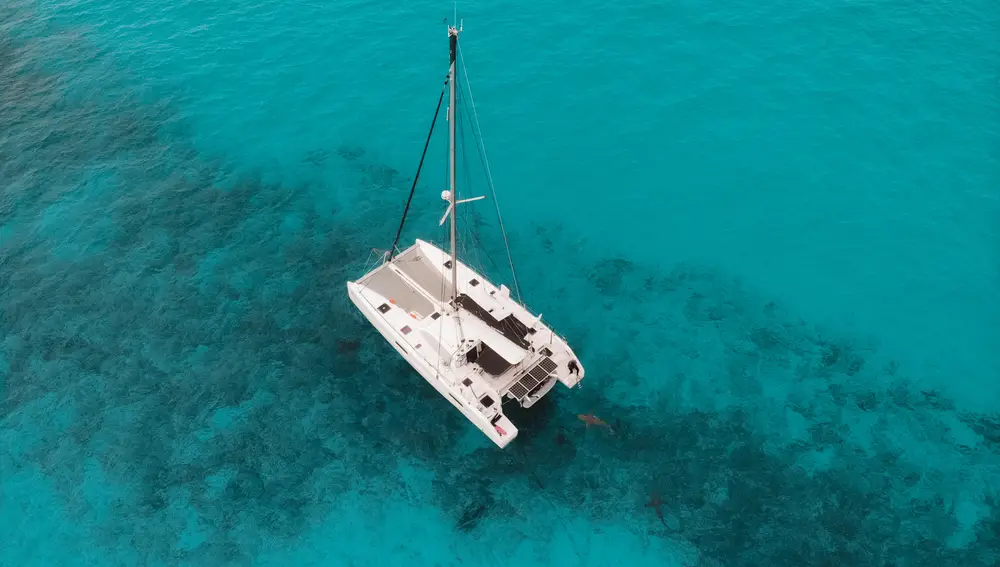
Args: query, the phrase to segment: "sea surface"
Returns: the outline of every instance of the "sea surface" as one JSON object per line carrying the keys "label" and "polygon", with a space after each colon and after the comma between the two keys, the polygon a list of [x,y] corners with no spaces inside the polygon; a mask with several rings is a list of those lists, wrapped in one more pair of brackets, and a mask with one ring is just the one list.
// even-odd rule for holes
{"label": "sea surface", "polygon": [[[475,109],[497,193],[493,199],[464,113],[460,192],[491,198],[462,206],[461,253],[499,283],[513,284],[494,204],[499,204],[519,287],[530,308],[569,340],[588,371],[580,390],[557,387],[535,411],[514,416],[522,435],[499,451],[405,364],[349,303],[344,282],[361,276],[374,251],[391,247],[447,69],[449,1],[8,0],[0,4],[0,566],[412,566],[985,567],[1000,564],[1000,6],[995,0],[922,0],[461,2],[461,48],[470,81],[461,98]],[[421,237],[444,243],[445,124],[440,117],[399,246]],[[615,428],[586,427],[576,416],[592,412]]]}

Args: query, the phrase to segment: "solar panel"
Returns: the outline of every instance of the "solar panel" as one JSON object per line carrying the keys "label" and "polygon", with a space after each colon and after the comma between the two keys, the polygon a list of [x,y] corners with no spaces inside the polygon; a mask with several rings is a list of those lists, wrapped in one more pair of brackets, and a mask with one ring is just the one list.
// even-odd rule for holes
{"label": "solar panel", "polygon": [[547,356],[534,366],[517,381],[507,392],[514,397],[520,399],[526,395],[545,380],[558,366]]}

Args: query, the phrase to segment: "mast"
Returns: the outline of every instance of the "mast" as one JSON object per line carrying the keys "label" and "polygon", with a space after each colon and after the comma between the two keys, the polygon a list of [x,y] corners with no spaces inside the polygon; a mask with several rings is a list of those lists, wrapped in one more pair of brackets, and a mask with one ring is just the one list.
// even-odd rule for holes
{"label": "mast", "polygon": [[456,235],[456,112],[457,47],[458,36],[460,29],[450,25],[448,29],[450,48],[450,62],[449,81],[450,85],[449,120],[449,180],[450,228],[452,275],[452,301],[457,300],[457,258]]}

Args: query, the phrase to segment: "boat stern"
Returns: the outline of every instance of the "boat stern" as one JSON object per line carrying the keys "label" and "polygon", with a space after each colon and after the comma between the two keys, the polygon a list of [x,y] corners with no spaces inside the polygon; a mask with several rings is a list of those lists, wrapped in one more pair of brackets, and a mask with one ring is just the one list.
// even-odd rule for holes
{"label": "boat stern", "polygon": [[518,433],[517,427],[503,414],[499,413],[491,422],[493,432],[486,432],[491,439],[499,448],[503,448],[517,437]]}
{"label": "boat stern", "polygon": [[554,374],[560,383],[569,388],[576,387],[583,379],[585,374],[585,370],[582,364],[573,352],[567,346],[566,350],[567,356],[557,368]]}

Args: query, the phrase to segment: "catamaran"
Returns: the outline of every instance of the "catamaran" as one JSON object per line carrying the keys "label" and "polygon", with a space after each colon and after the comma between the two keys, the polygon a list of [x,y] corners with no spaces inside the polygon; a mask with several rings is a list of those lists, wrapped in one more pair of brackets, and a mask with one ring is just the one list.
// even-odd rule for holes
{"label": "catamaran", "polygon": [[[393,247],[376,258],[376,266],[355,281],[347,282],[348,294],[353,303],[386,341],[435,389],[501,449],[518,436],[518,429],[505,414],[503,407],[507,401],[528,409],[551,391],[556,381],[571,389],[579,385],[584,376],[584,368],[566,340],[541,321],[541,315],[533,315],[522,302],[513,267],[510,262],[517,298],[511,297],[511,290],[504,284],[497,286],[459,259],[457,251],[456,207],[461,204],[481,200],[486,196],[457,199],[456,175],[457,75],[460,52],[458,44],[461,22],[448,26],[450,66]],[[448,162],[448,188],[440,195],[448,204],[439,225],[450,219],[450,254],[422,238],[402,251],[397,246],[446,89],[450,95],[446,113],[449,129]],[[495,192],[483,148],[483,157],[495,204]],[[499,222],[509,260],[510,252],[501,218]]]}

